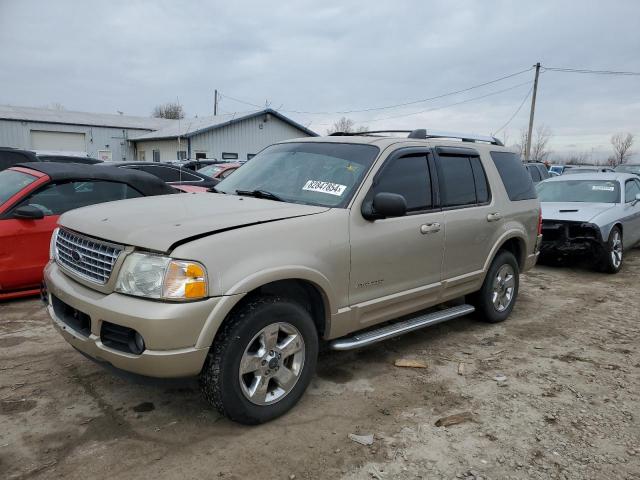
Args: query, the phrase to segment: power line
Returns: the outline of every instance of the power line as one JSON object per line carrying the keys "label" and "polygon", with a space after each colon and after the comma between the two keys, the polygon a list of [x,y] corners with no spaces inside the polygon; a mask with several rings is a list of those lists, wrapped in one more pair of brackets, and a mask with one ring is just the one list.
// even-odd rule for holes
{"label": "power line", "polygon": [[[373,123],[386,120],[416,115],[444,109],[478,100],[503,93],[526,85],[530,85],[533,81],[528,81],[507,88],[461,101],[437,107],[419,111],[403,114],[384,117],[362,122],[363,123]],[[315,124],[321,126],[332,125],[325,123]]]}
{"label": "power line", "polygon": [[[314,111],[307,111],[284,109],[279,111],[290,113],[316,115],[330,115],[345,114],[360,113],[383,110],[398,108],[431,101],[462,93],[493,84],[525,73],[531,71],[533,67],[529,68],[497,78],[493,80],[475,85],[462,89],[445,93],[435,96],[407,102],[382,106],[340,111],[326,111],[322,112]],[[258,108],[263,108],[263,106],[250,102],[219,93],[221,96],[240,103]]]}
{"label": "power line", "polygon": [[522,108],[527,100],[531,94],[533,89],[533,84],[530,89],[528,91],[520,104],[516,110],[504,125],[503,125],[497,130],[493,133],[494,137],[496,135],[508,126],[513,120]]}
{"label": "power line", "polygon": [[551,71],[567,73],[593,74],[602,75],[609,75],[632,76],[640,76],[640,72],[626,71],[599,70],[583,69],[579,69],[564,67],[549,67],[543,66],[543,71]]}

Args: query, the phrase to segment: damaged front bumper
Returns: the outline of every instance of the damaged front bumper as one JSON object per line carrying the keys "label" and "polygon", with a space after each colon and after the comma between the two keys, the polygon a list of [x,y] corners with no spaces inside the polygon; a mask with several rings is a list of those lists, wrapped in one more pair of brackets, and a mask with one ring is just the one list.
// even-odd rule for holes
{"label": "damaged front bumper", "polygon": [[602,237],[600,229],[597,225],[585,222],[565,221],[543,220],[542,231],[543,236],[540,251],[541,255],[546,256],[567,256],[598,255],[604,251],[605,247],[605,243]]}

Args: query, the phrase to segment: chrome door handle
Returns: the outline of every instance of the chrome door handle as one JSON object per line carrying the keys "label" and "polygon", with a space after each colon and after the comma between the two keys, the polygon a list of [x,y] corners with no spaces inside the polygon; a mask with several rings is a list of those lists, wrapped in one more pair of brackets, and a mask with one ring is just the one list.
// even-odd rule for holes
{"label": "chrome door handle", "polygon": [[441,230],[441,224],[437,222],[433,222],[435,223],[424,224],[420,226],[420,232],[423,234],[435,233]]}
{"label": "chrome door handle", "polygon": [[488,222],[492,222],[497,221],[501,219],[501,215],[499,212],[495,212],[487,215],[487,220]]}

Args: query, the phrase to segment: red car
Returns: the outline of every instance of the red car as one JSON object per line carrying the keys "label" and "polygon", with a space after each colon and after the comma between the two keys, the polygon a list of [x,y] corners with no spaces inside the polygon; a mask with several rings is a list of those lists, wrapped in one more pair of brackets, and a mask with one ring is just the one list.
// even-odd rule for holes
{"label": "red car", "polygon": [[227,163],[219,163],[215,164],[207,165],[197,170],[199,174],[200,173],[212,178],[220,180],[224,179],[232,173],[242,165],[239,163],[235,163],[229,162]]}
{"label": "red car", "polygon": [[175,189],[153,175],[132,170],[90,165],[40,162],[21,164],[0,172],[0,300],[38,294],[44,267],[49,259],[49,242],[60,215],[69,210],[98,203],[154,195],[176,193]]}

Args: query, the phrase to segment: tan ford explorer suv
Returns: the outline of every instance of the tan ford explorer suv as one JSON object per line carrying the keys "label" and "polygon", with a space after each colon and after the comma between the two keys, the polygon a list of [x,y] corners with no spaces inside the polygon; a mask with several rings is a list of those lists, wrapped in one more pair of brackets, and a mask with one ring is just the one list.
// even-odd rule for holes
{"label": "tan ford explorer suv", "polygon": [[[520,273],[534,266],[538,255],[540,208],[530,176],[518,158],[495,139],[416,130],[403,135],[378,132],[299,139],[271,145],[216,186],[216,192],[140,198],[81,208],[64,214],[51,242],[51,260],[45,269],[47,307],[55,327],[72,346],[88,356],[127,371],[154,377],[198,377],[205,396],[221,413],[238,422],[253,424],[270,420],[288,411],[300,399],[314,374],[320,341],[337,350],[356,348],[476,311],[479,318],[493,323],[507,319],[515,305]],[[466,295],[466,302],[441,305]]]}

